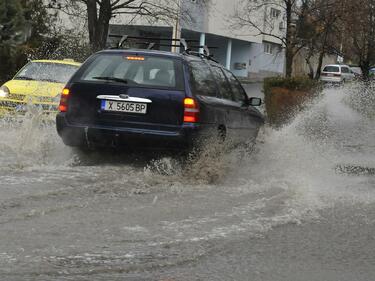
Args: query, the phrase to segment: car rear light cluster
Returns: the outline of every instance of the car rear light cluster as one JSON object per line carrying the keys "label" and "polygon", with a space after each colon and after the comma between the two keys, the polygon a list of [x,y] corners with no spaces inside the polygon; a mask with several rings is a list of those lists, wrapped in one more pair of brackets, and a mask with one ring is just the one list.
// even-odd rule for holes
{"label": "car rear light cluster", "polygon": [[143,61],[146,59],[144,57],[134,56],[127,56],[126,59],[129,60],[139,61]]}
{"label": "car rear light cluster", "polygon": [[199,108],[198,104],[196,100],[191,98],[185,98],[184,101],[184,117],[183,121],[187,123],[197,123],[199,120]]}
{"label": "car rear light cluster", "polygon": [[62,112],[67,112],[68,108],[68,99],[70,94],[70,90],[68,88],[64,88],[61,94],[60,102],[59,107],[59,111]]}

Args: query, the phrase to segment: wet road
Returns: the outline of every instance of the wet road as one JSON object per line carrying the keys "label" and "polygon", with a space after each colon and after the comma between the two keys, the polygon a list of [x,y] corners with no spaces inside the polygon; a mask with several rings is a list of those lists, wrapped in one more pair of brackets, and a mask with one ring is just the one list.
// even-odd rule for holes
{"label": "wet road", "polygon": [[0,129],[0,280],[268,280],[325,280],[330,281],[375,280],[375,123],[371,107],[371,93],[352,86],[345,89],[329,89],[303,113],[298,115],[292,123],[279,130],[267,128],[260,135],[254,152],[250,155],[240,151],[217,153],[222,149],[214,147],[197,161],[186,167],[170,156],[153,160],[146,156],[107,153],[81,157],[61,143],[52,126],[39,124],[37,117],[29,118],[21,124],[2,122]]}

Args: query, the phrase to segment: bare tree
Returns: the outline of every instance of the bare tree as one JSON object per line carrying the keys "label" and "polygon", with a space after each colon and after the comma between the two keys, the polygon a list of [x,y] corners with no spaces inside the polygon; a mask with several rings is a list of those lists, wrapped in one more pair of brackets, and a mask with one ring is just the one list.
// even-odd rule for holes
{"label": "bare tree", "polygon": [[[293,62],[294,57],[302,47],[296,39],[296,19],[299,13],[298,9],[297,0],[260,0],[258,1],[244,0],[238,5],[235,17],[235,21],[242,27],[248,27],[255,32],[253,35],[260,35],[269,36],[273,38],[278,39],[285,48],[286,66],[286,76],[288,77],[292,76]],[[280,32],[280,27],[276,22],[274,18],[279,16],[277,10],[282,11],[282,13],[285,18],[285,28]],[[271,11],[276,8],[275,12]]]}
{"label": "bare tree", "polygon": [[140,17],[146,18],[150,21],[162,21],[172,25],[177,20],[190,20],[192,16],[183,4],[183,0],[53,0],[49,6],[62,10],[70,15],[80,16],[84,15],[87,19],[90,43],[93,50],[98,50],[104,48],[106,43],[109,27],[110,20],[116,16],[125,15],[129,15],[129,18]]}
{"label": "bare tree", "polygon": [[338,55],[342,55],[342,51],[340,45],[341,39],[340,20],[343,16],[342,7],[342,0],[311,0],[307,2],[308,8],[310,31],[309,38],[305,38],[311,42],[310,47],[314,53],[319,54],[318,63],[316,70],[315,78],[319,79],[324,57],[329,53],[334,53]]}
{"label": "bare tree", "polygon": [[[320,71],[325,56],[330,53],[342,54],[343,50],[340,46],[342,39],[342,21],[349,16],[344,13],[349,10],[343,3],[350,0],[265,0],[256,1],[243,0],[236,15],[236,19],[240,25],[251,27],[258,35],[269,36],[278,39],[283,45],[285,49],[285,62],[286,76],[290,77],[292,73],[294,58],[303,47],[306,51],[306,55],[305,59],[310,69],[310,76],[319,79]],[[284,33],[278,32],[274,20],[270,17],[268,12],[264,13],[265,18],[261,21],[262,10],[271,9],[277,7],[282,10],[285,16],[286,25],[286,29]],[[314,70],[310,60],[318,54],[318,64],[316,70]],[[362,1],[375,1],[375,0],[359,0]]]}
{"label": "bare tree", "polygon": [[353,1],[347,0],[343,0],[343,8],[345,12],[345,16],[342,21],[344,29],[342,34],[348,39],[343,42],[346,52],[352,51],[354,56],[357,60],[362,70],[363,77],[366,81],[369,77],[369,70],[375,62],[375,0],[359,0]]}

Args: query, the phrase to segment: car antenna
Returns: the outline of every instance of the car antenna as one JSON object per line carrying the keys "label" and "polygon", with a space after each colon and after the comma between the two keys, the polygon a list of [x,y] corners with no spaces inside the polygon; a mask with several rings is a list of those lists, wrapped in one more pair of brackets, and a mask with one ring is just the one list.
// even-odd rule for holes
{"label": "car antenna", "polygon": [[153,42],[149,43],[149,44],[147,48],[148,50],[152,50],[156,44]]}
{"label": "car antenna", "polygon": [[211,57],[210,54],[210,53],[209,49],[207,45],[204,45],[203,48],[205,54],[204,55],[209,58]]}
{"label": "car antenna", "polygon": [[189,50],[188,45],[185,39],[184,38],[180,38],[180,40],[179,40],[181,44],[182,46],[183,44],[184,50],[186,52]]}
{"label": "car antenna", "polygon": [[128,35],[123,35],[118,44],[118,48],[121,48],[124,42],[127,41],[128,37]]}

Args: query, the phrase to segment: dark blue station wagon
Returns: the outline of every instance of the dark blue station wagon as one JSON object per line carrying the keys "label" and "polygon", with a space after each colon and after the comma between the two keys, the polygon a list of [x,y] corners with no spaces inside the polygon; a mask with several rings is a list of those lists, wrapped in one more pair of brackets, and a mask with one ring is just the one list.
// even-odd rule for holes
{"label": "dark blue station wagon", "polygon": [[261,100],[257,98],[248,98],[242,86],[232,73],[219,64],[203,56],[185,53],[181,54],[152,50],[124,50],[118,49],[101,51],[90,57],[73,76],[63,91],[56,121],[58,133],[66,145],[81,147],[121,147],[130,148],[175,149],[188,148],[208,136],[225,138],[237,143],[245,143],[256,138],[259,128],[264,122],[263,116],[254,106],[260,105]]}

